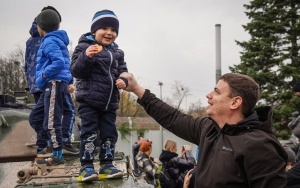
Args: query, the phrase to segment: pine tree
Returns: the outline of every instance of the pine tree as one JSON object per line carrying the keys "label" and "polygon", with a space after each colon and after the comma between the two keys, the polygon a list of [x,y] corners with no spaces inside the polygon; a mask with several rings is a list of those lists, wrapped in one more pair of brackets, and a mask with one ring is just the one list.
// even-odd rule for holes
{"label": "pine tree", "polygon": [[247,74],[256,80],[260,85],[262,93],[261,99],[259,104],[269,105],[273,107],[274,111],[274,118],[275,122],[286,120],[297,107],[300,109],[300,99],[293,96],[292,87],[298,80],[300,82],[299,42],[300,28],[300,0],[253,0],[248,4],[244,5],[246,14],[250,22],[243,26],[245,30],[250,34],[250,41],[236,41],[238,45],[242,47],[241,58],[241,63],[228,68],[233,72]]}

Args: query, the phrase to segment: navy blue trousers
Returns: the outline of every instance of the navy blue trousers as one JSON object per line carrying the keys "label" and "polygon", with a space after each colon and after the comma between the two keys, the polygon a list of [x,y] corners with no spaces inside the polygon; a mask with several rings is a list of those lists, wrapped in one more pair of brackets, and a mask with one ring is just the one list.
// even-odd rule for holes
{"label": "navy blue trousers", "polygon": [[75,107],[73,103],[71,95],[68,92],[65,98],[63,106],[63,113],[62,126],[62,130],[63,142],[69,142],[72,134],[74,123],[75,125]]}
{"label": "navy blue trousers", "polygon": [[110,163],[114,160],[115,145],[118,139],[118,135],[115,122],[116,122],[116,111],[100,111],[92,107],[85,103],[79,103],[78,113],[79,113],[81,120],[81,133],[80,137],[81,141],[80,148],[80,160],[82,166],[93,166],[94,155],[95,148],[95,144],[97,140],[98,135],[100,139],[100,151],[99,156],[100,164]]}
{"label": "navy blue trousers", "polygon": [[[45,125],[49,122],[49,111],[56,113],[55,117],[60,119],[60,123],[56,122],[55,126],[61,124],[62,128],[60,128],[62,133],[61,132],[63,142],[67,142],[72,134],[72,130],[75,119],[75,108],[71,96],[67,91],[67,84],[63,82],[54,82],[56,86],[55,87],[55,94],[51,99],[51,89],[53,92],[53,84],[49,83],[47,87],[40,97],[38,101],[32,111],[29,117],[29,122],[37,134],[37,141],[36,143],[38,147],[38,152],[47,146],[47,142],[51,142],[51,138],[50,134],[47,134],[48,126],[49,125]],[[50,110],[50,100],[54,100],[51,102],[55,105]],[[59,107],[56,110],[55,107]],[[61,116],[64,118],[61,120]],[[61,110],[62,107],[63,113]],[[54,104],[59,103],[56,105]]]}

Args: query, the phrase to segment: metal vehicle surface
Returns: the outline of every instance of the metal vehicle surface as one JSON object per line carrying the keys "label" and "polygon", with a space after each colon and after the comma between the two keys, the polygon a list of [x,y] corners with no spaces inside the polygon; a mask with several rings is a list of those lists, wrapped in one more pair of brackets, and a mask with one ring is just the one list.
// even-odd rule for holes
{"label": "metal vehicle surface", "polygon": [[35,136],[35,132],[30,126],[28,121],[28,117],[32,109],[26,105],[22,103],[17,101],[15,96],[10,95],[0,95],[0,146],[1,150],[0,155],[0,162],[21,161],[32,159],[36,156],[36,148],[27,146],[35,142],[34,138]]}
{"label": "metal vehicle surface", "polygon": [[[124,176],[118,179],[111,179],[99,178],[99,181],[87,183],[80,182],[78,178],[80,165],[78,156],[70,155],[64,155],[65,164],[53,167],[43,166],[39,168],[33,164],[35,159],[36,159],[35,132],[29,124],[28,119],[31,109],[24,103],[18,101],[18,98],[12,95],[0,95],[0,146],[1,150],[0,155],[0,187],[5,188],[40,187],[73,188],[116,187],[128,187],[132,188],[139,187],[154,187],[138,181],[132,172],[133,167],[129,156],[126,156],[122,153],[116,152],[115,160],[114,163],[118,169],[122,170]],[[95,161],[95,169],[99,169],[99,162]],[[80,142],[75,140],[73,144],[77,144]]]}

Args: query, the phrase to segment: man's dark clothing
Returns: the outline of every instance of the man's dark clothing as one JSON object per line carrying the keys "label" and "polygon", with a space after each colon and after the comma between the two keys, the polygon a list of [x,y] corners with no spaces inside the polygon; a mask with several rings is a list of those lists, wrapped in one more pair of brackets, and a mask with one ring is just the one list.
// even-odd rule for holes
{"label": "man's dark clothing", "polygon": [[195,187],[208,188],[212,187],[217,188],[231,187],[248,188],[274,187],[279,188],[286,187],[286,175],[285,170],[287,155],[284,149],[278,141],[271,129],[272,127],[271,121],[272,115],[272,111],[270,107],[261,107],[254,110],[252,114],[236,124],[232,125],[225,124],[222,130],[210,117],[194,118],[179,111],[163,102],[148,90],[146,90],[142,98],[138,102],[145,108],[146,112],[156,120],[162,126],[179,137],[195,144],[199,145],[199,155],[196,172]]}

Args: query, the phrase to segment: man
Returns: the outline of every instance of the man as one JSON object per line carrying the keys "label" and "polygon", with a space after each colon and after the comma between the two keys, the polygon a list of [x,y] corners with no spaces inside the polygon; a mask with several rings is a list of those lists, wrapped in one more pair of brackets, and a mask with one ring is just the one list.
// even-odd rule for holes
{"label": "man", "polygon": [[159,99],[153,94],[139,85],[131,73],[122,73],[120,76],[128,79],[128,85],[126,91],[132,92],[139,98],[138,103],[144,107],[147,113],[151,116],[162,126],[177,136],[190,142],[199,145],[199,156],[196,169],[195,187],[208,188],[240,187],[238,188],[251,187],[277,188],[286,187],[286,177],[285,170],[287,155],[285,151],[272,132],[272,111],[270,107],[261,107],[254,109],[260,94],[260,89],[257,83],[251,78],[245,75],[234,73],[229,73],[222,76],[213,90],[207,94],[208,104],[206,112],[209,117],[194,118],[181,112],[165,103]]}

